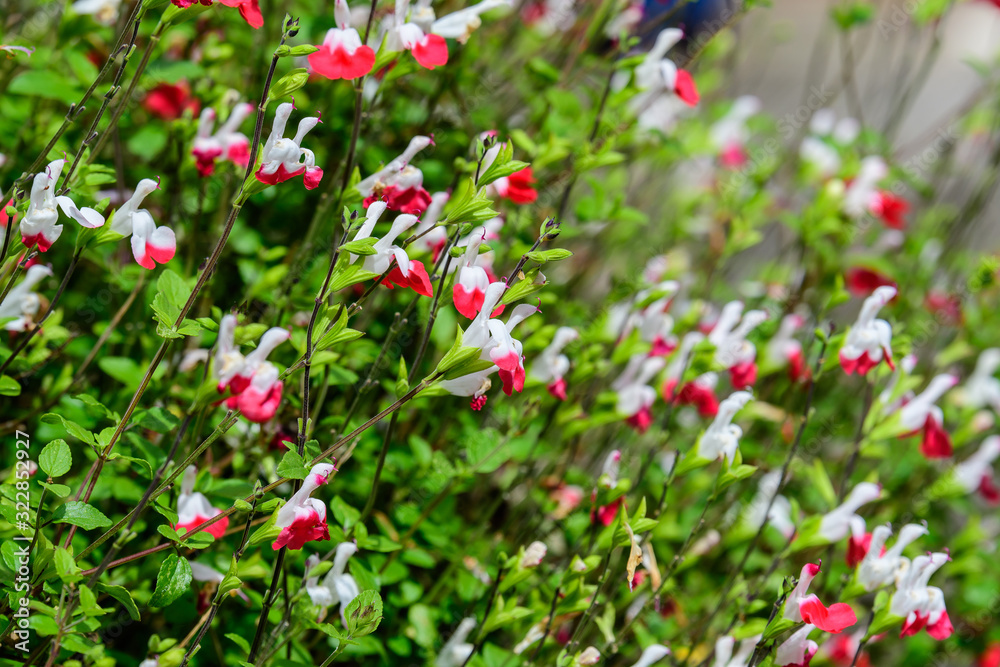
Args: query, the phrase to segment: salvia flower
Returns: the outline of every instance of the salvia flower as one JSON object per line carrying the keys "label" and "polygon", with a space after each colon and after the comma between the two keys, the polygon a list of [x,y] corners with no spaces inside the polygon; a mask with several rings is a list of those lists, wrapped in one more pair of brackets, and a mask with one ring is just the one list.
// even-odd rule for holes
{"label": "salvia flower", "polygon": [[138,264],[144,268],[152,270],[159,264],[164,264],[172,259],[176,251],[176,239],[173,230],[165,226],[157,226],[148,210],[139,208],[145,198],[160,187],[156,180],[144,179],[138,183],[132,196],[111,215],[110,226],[112,231],[126,237],[131,237],[131,245],[133,256]]}
{"label": "salvia flower", "polygon": [[748,95],[737,98],[725,116],[714,124],[710,130],[710,139],[715,149],[718,153],[721,164],[725,167],[733,169],[742,167],[748,160],[745,146],[750,134],[746,124],[749,118],[758,113],[761,107],[761,102],[757,97]]}
{"label": "salvia flower", "polygon": [[903,550],[910,544],[929,532],[925,526],[918,524],[906,524],[900,531],[895,543],[891,548],[885,549],[886,541],[892,533],[891,528],[885,525],[877,526],[872,532],[869,546],[867,552],[857,568],[857,581],[869,592],[892,583],[901,569],[908,560],[902,556]]}
{"label": "salvia flower", "polygon": [[801,342],[794,337],[795,333],[805,324],[805,319],[799,314],[789,314],[782,319],[777,332],[768,343],[766,349],[767,358],[773,363],[781,367],[787,366],[790,379],[795,382],[808,377],[809,371],[805,364],[805,360]]}
{"label": "salvia flower", "polygon": [[323,176],[323,170],[316,165],[313,152],[300,146],[307,134],[321,122],[319,116],[300,119],[295,136],[289,139],[284,137],[285,128],[295,106],[291,103],[283,103],[277,107],[271,131],[263,147],[262,162],[255,175],[258,181],[271,185],[283,182],[299,175],[303,175],[304,187],[310,190],[318,186]]}
{"label": "salvia flower", "polygon": [[330,539],[329,530],[326,520],[326,506],[322,501],[310,497],[315,490],[327,483],[329,476],[337,469],[331,464],[322,463],[313,466],[300,488],[278,511],[275,526],[281,529],[279,536],[272,544],[273,551],[285,547],[294,550],[301,549],[307,541],[325,541]]}
{"label": "salvia flower", "polygon": [[755,647],[762,635],[758,635],[741,640],[734,654],[736,646],[735,638],[727,635],[716,639],[714,667],[747,667]]}
{"label": "salvia flower", "polygon": [[653,379],[667,364],[661,357],[650,357],[644,354],[638,354],[633,356],[620,376],[616,379],[611,388],[617,392],[616,411],[626,418],[626,422],[640,434],[645,433],[652,424],[653,419],[651,409],[656,397],[656,391],[650,384]]}
{"label": "salvia flower", "polygon": [[950,437],[943,427],[943,412],[935,403],[949,390],[958,383],[958,377],[947,374],[941,374],[932,379],[925,390],[899,408],[900,423],[904,433],[899,437],[907,437],[920,433],[922,437],[920,451],[927,459],[946,458],[952,455],[952,446]]}
{"label": "salvia flower", "polygon": [[235,106],[227,119],[218,129],[213,132],[216,113],[212,108],[205,108],[200,115],[198,129],[191,152],[195,158],[198,174],[205,178],[213,173],[217,160],[229,161],[238,166],[245,169],[249,161],[250,140],[238,128],[253,111],[254,107],[249,103],[240,103]]}
{"label": "salvia flower", "polygon": [[82,15],[89,15],[93,16],[94,20],[103,25],[113,25],[118,17],[121,0],[76,0],[70,7],[73,12]]}
{"label": "salvia flower", "polygon": [[[178,519],[175,529],[185,528],[189,534],[195,528],[221,513],[220,509],[213,507],[203,494],[193,490],[197,474],[197,466],[191,465],[186,469],[182,480],[180,493],[178,497]],[[228,516],[207,527],[204,531],[219,539],[223,537],[229,523]]]}
{"label": "salvia flower", "polygon": [[318,554],[312,554],[306,559],[303,586],[313,605],[325,608],[333,605],[334,601],[332,592],[323,584],[319,583],[317,576],[308,576],[311,571],[320,563],[320,558]]}
{"label": "salvia flower", "polygon": [[881,497],[881,485],[869,482],[861,482],[854,487],[842,504],[822,517],[819,527],[819,535],[830,543],[837,542],[847,537],[851,530],[850,525],[852,517],[856,516],[856,512],[860,507]]}
{"label": "salvia flower", "polygon": [[721,365],[729,370],[732,385],[736,389],[744,389],[755,384],[757,374],[755,346],[745,337],[768,318],[764,311],[752,310],[743,315],[743,304],[736,300],[725,305],[715,326],[708,335],[708,339],[716,348],[715,358]]}
{"label": "salvia flower", "polygon": [[802,568],[799,579],[794,589],[785,600],[783,617],[788,620],[811,624],[827,632],[838,633],[857,622],[857,617],[850,605],[843,603],[834,603],[828,607],[823,604],[815,594],[808,594],[808,589],[812,581],[819,572],[821,567],[817,564],[808,563]]}
{"label": "salvia flower", "polygon": [[[458,276],[453,288],[453,301],[456,308],[461,314],[470,319],[475,317],[481,309],[485,296],[486,290],[491,283],[491,279],[486,269],[479,264],[479,249],[486,236],[486,227],[482,226],[474,229],[466,245],[466,250],[459,264]],[[502,312],[503,307],[501,306],[491,315],[496,316]]]}
{"label": "salvia flower", "polygon": [[598,663],[601,657],[599,650],[593,646],[589,646],[575,657],[576,664],[584,666],[594,665]]}
{"label": "salvia flower", "polygon": [[323,580],[323,586],[328,592],[330,602],[328,606],[339,606],[342,620],[346,627],[346,608],[360,593],[359,587],[352,575],[346,571],[349,559],[359,550],[355,542],[344,542],[337,545],[334,557],[333,565]]}
{"label": "salvia flower", "polygon": [[649,667],[670,654],[670,650],[666,646],[659,644],[653,644],[643,650],[638,662],[634,663],[633,667]]}
{"label": "salvia flower", "polygon": [[457,628],[441,650],[435,660],[435,667],[462,667],[472,653],[475,646],[467,641],[469,635],[475,627],[477,622],[474,617],[467,617],[462,620]]}
{"label": "salvia flower", "polygon": [[448,48],[444,36],[426,32],[415,22],[407,21],[409,12],[410,0],[397,0],[392,20],[392,25],[387,35],[386,48],[392,51],[398,51],[405,50],[410,51],[418,63],[423,67],[429,69],[444,65],[448,62]]}
{"label": "salvia flower", "polygon": [[481,15],[488,11],[501,7],[511,7],[511,0],[483,0],[478,3],[451,13],[440,18],[436,18],[430,6],[430,0],[419,0],[419,6],[410,18],[424,30],[448,39],[454,39],[463,44],[467,42],[473,32],[482,25]]}
{"label": "salvia flower", "polygon": [[878,288],[865,300],[855,323],[847,333],[839,353],[840,364],[846,373],[864,375],[881,362],[884,358],[889,367],[894,369],[891,347],[892,328],[887,321],[875,317],[880,309],[896,296],[897,291],[894,287],[884,286]]}
{"label": "salvia flower", "polygon": [[268,355],[279,345],[290,338],[290,331],[279,327],[273,327],[264,333],[255,349],[244,357],[234,344],[236,317],[230,314],[222,318],[216,345],[215,370],[218,392],[223,392],[228,388],[232,394],[227,400],[227,406],[239,410],[252,422],[263,423],[274,417],[280,404],[283,388],[277,368],[267,360]]}
{"label": "salvia flower", "polygon": [[179,118],[187,111],[197,115],[201,103],[192,95],[190,87],[187,82],[183,80],[177,83],[160,83],[150,90],[144,97],[142,101],[143,108],[152,115],[164,120],[173,120]]}
{"label": "salvia flower", "polygon": [[38,313],[41,307],[41,299],[38,294],[32,291],[44,278],[52,276],[52,271],[47,265],[35,264],[28,268],[24,278],[19,284],[10,291],[0,304],[0,321],[10,320],[2,323],[3,328],[8,331],[19,332],[26,331],[34,327],[34,318]]}
{"label": "salvia flower", "polygon": [[620,450],[616,449],[608,454],[603,464],[601,473],[598,478],[598,486],[608,489],[614,489],[618,482],[622,455]]}
{"label": "salvia flower", "polygon": [[706,337],[699,332],[690,332],[684,336],[667,369],[665,381],[661,390],[665,400],[672,400],[675,404],[695,406],[702,417],[714,417],[718,412],[719,404],[715,391],[718,379],[717,373],[709,372],[700,376],[678,388],[678,384],[690,360],[694,347]]}
{"label": "salvia flower", "polygon": [[[259,0],[220,0],[222,5],[238,9],[242,17],[252,28],[257,29],[262,28],[264,20],[259,5]],[[173,4],[181,8],[185,8],[199,2],[203,5],[211,5],[214,0],[171,0]]]}
{"label": "salvia flower", "polygon": [[989,348],[981,352],[977,360],[974,371],[965,382],[962,393],[962,404],[975,409],[990,407],[1000,412],[1000,381],[994,375],[1000,366],[1000,348]]}
{"label": "salvia flower", "polygon": [[758,484],[758,490],[751,502],[744,512],[743,519],[751,528],[758,529],[767,522],[789,539],[795,532],[795,527],[791,517],[791,506],[789,500],[784,496],[778,494],[782,474],[780,470],[773,470],[762,476]]}
{"label": "salvia flower", "polygon": [[953,627],[949,618],[942,590],[928,585],[930,577],[945,563],[950,560],[949,554],[939,552],[916,557],[897,578],[897,589],[890,601],[889,612],[905,620],[899,637],[914,635],[924,628],[934,638],[940,640],[947,639],[953,632]]}
{"label": "salvia flower", "polygon": [[819,648],[818,644],[807,637],[817,627],[807,623],[776,648],[774,664],[780,667],[807,667]]}
{"label": "salvia flower", "polygon": [[566,355],[562,353],[564,347],[579,338],[579,333],[571,327],[561,327],[556,330],[551,342],[536,358],[531,367],[530,376],[545,384],[550,394],[560,400],[565,401],[567,388],[565,377],[570,368],[570,361]]}
{"label": "salvia flower", "polygon": [[1000,455],[1000,436],[990,436],[984,440],[976,452],[970,457],[955,467],[954,476],[957,481],[966,492],[970,493],[978,491],[983,498],[994,505],[1000,503],[1000,493],[994,481],[993,463]]}
{"label": "salvia flower", "polygon": [[105,221],[103,216],[92,208],[78,208],[70,197],[55,195],[56,186],[66,160],[59,159],[52,162],[41,172],[35,175],[32,184],[28,209],[20,223],[20,231],[24,245],[29,248],[37,245],[39,252],[46,252],[60,236],[64,227],[58,223],[59,216],[58,209],[84,227],[89,228],[101,227]]}
{"label": "salvia flower", "polygon": [[413,137],[403,152],[380,169],[358,183],[356,187],[364,198],[364,206],[368,207],[374,202],[380,200],[385,201],[390,209],[408,214],[419,215],[428,209],[431,203],[431,196],[423,187],[423,174],[421,170],[410,164],[416,154],[432,144],[433,140],[427,136],[419,135]]}
{"label": "salvia flower", "polygon": [[[417,223],[417,219],[415,215],[405,214],[398,217],[393,223],[389,231],[374,244],[375,253],[364,257],[363,268],[374,273],[383,274],[395,263],[394,267],[386,276],[384,283],[391,288],[394,285],[411,289],[423,296],[432,296],[433,290],[430,279],[422,262],[418,260],[411,260],[403,248],[394,244],[397,237]],[[370,238],[378,221],[387,206],[386,202],[374,201],[368,205],[365,221],[356,235],[355,240]],[[351,255],[352,263],[358,256]]]}
{"label": "salvia flower", "polygon": [[[509,199],[516,204],[527,204],[537,201],[538,193],[534,186],[534,179],[531,166],[527,166],[509,176],[498,178],[487,186],[488,192],[494,193],[500,197]],[[485,151],[480,168],[480,173],[485,173],[494,162],[504,146],[504,142],[496,142]],[[482,133],[481,138],[495,137],[496,131]]]}
{"label": "salvia flower", "polygon": [[739,445],[739,439],[742,435],[742,428],[731,423],[736,414],[754,397],[748,392],[738,390],[721,402],[717,415],[698,441],[697,448],[698,456],[711,461],[724,456],[728,463],[732,464]]}
{"label": "salvia flower", "polygon": [[545,543],[540,541],[534,541],[525,548],[519,560],[519,566],[522,568],[530,568],[535,567],[540,564],[547,554],[547,547]]}
{"label": "salvia flower", "polygon": [[329,29],[318,51],[308,55],[308,62],[314,71],[330,80],[343,79],[354,79],[367,75],[373,68],[375,61],[375,52],[371,47],[363,44],[357,30],[351,26],[351,13],[346,0],[336,0],[334,12],[337,27]]}
{"label": "salvia flower", "polygon": [[688,71],[678,68],[666,55],[683,37],[683,31],[677,28],[666,28],[659,33],[653,46],[635,70],[635,86],[646,95],[654,95],[665,92],[674,95],[689,106],[696,106],[699,100],[699,95],[692,77]]}

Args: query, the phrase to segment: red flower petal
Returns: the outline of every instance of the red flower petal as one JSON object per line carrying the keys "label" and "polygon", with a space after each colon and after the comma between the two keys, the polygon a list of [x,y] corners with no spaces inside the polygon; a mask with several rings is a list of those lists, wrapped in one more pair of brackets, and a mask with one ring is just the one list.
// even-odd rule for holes
{"label": "red flower petal", "polygon": [[682,69],[678,69],[675,83],[675,92],[680,99],[690,106],[696,106],[700,99],[696,86],[690,73]]}
{"label": "red flower petal", "polygon": [[445,65],[448,60],[448,51],[445,39],[439,35],[429,34],[412,46],[412,52],[415,58],[420,65],[428,69],[433,69],[437,66]]}

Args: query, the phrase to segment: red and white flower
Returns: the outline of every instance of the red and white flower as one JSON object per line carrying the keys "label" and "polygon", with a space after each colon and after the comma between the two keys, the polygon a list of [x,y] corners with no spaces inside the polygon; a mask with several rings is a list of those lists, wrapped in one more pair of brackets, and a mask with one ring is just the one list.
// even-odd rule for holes
{"label": "red and white flower", "polygon": [[616,411],[625,417],[625,421],[639,433],[645,433],[651,425],[653,420],[651,408],[656,398],[656,391],[650,384],[655,376],[667,365],[662,357],[653,357],[643,354],[635,354],[630,360],[622,374],[615,380],[611,387],[617,394]]}
{"label": "red and white flower", "polygon": [[729,464],[732,464],[739,445],[739,440],[743,433],[740,427],[731,423],[736,414],[753,398],[749,392],[743,391],[736,391],[720,403],[717,415],[698,440],[697,451],[699,457],[712,461],[724,456]]}
{"label": "red and white flower", "polygon": [[32,291],[44,278],[52,276],[52,271],[47,265],[35,264],[28,268],[24,278],[21,283],[14,287],[0,303],[0,321],[8,320],[2,324],[4,331],[21,332],[31,329],[34,325],[33,318],[39,312],[41,305],[41,300],[38,294]]}
{"label": "red and white flower", "polygon": [[1000,492],[994,480],[993,462],[1000,456],[1000,436],[993,435],[985,439],[973,455],[955,467],[954,472],[955,479],[967,493],[978,492],[987,501],[992,504],[1000,504]]}
{"label": "red and white flower", "polygon": [[888,525],[879,525],[872,531],[866,553],[857,567],[856,579],[869,593],[894,582],[901,569],[907,566],[909,562],[901,553],[910,544],[928,533],[926,526],[918,524],[907,524],[901,529],[894,545],[888,549],[884,547],[892,531]]}
{"label": "red and white flower", "polygon": [[869,482],[861,482],[853,488],[841,505],[825,514],[820,522],[818,534],[829,543],[839,542],[851,533],[851,521],[861,507],[880,498],[882,489],[880,485]]}
{"label": "red and white flower", "polygon": [[875,317],[880,309],[884,306],[897,294],[895,287],[883,286],[875,289],[872,295],[865,300],[855,323],[847,333],[839,353],[840,365],[848,375],[856,372],[860,375],[864,375],[881,362],[884,358],[889,367],[894,369],[891,346],[892,329],[888,322]]}
{"label": "red and white flower", "polygon": [[277,369],[266,357],[279,345],[290,338],[290,331],[279,327],[274,327],[265,332],[255,349],[244,357],[234,344],[236,317],[230,314],[222,318],[216,345],[215,374],[218,380],[217,388],[220,393],[228,388],[232,395],[226,400],[228,408],[239,409],[248,420],[255,423],[263,423],[273,418],[280,404],[284,387]]}
{"label": "red and white flower", "polygon": [[374,201],[385,201],[390,209],[408,214],[419,215],[425,212],[431,204],[431,196],[423,187],[423,173],[410,163],[416,154],[433,143],[431,137],[419,135],[411,139],[406,149],[382,168],[358,183],[356,187],[364,198],[364,206],[369,207]]}
{"label": "red and white flower", "polygon": [[975,409],[988,407],[1000,412],[1000,381],[994,375],[1000,366],[1000,348],[989,348],[981,352],[978,358],[973,373],[966,379],[961,392],[961,405]]}
{"label": "red and white flower", "polygon": [[[393,244],[397,237],[417,223],[417,219],[415,215],[405,214],[397,217],[386,234],[376,241],[373,248],[375,253],[364,257],[363,268],[368,271],[379,274],[389,271],[383,283],[390,287],[394,285],[412,289],[419,294],[428,297],[433,295],[430,279],[422,262],[418,260],[410,260],[406,251],[401,247]],[[356,235],[355,240],[370,238],[375,226],[388,205],[384,202],[377,201],[369,204],[365,221]],[[352,262],[356,261],[358,256],[352,254],[350,258]],[[394,260],[396,265],[389,272]]]}
{"label": "red and white flower", "polygon": [[757,379],[756,350],[754,344],[746,340],[746,336],[768,318],[764,311],[752,310],[742,315],[743,304],[737,300],[724,305],[718,320],[707,338],[716,347],[715,360],[729,370],[732,387],[736,389],[745,389],[752,386]]}
{"label": "red and white flower", "polygon": [[52,162],[43,171],[36,174],[33,180],[28,209],[20,222],[20,231],[24,245],[28,248],[37,245],[39,252],[46,252],[62,233],[64,227],[58,223],[59,216],[58,209],[84,227],[89,228],[101,227],[105,222],[104,217],[94,209],[86,207],[79,209],[70,197],[55,195],[58,180],[66,160],[59,159]]}
{"label": "red and white flower", "polygon": [[904,637],[916,634],[922,629],[926,629],[929,635],[938,640],[944,640],[951,636],[954,630],[948,615],[942,590],[928,585],[929,579],[942,565],[950,560],[948,554],[939,552],[916,557],[897,577],[897,589],[890,601],[889,612],[905,620],[899,637]]}
{"label": "red and white flower", "polygon": [[[359,551],[355,542],[343,542],[337,545],[332,566],[321,584],[317,585],[316,578],[307,579],[305,583],[306,590],[313,604],[324,607],[339,606],[342,621],[346,627],[346,607],[361,593],[356,581],[350,573],[346,571],[349,559]],[[315,558],[314,565],[319,562],[319,558],[311,555],[307,562],[307,573],[310,568],[308,562]]]}
{"label": "red and white flower", "polygon": [[674,96],[688,106],[696,106],[700,98],[694,82],[689,72],[678,68],[674,62],[665,56],[683,37],[683,31],[677,28],[666,28],[659,33],[653,46],[635,70],[635,85],[642,92],[632,103],[640,108],[654,98],[663,94]]}
{"label": "red and white flower", "polygon": [[[478,227],[473,230],[466,245],[466,250],[459,265],[457,279],[453,288],[453,302],[459,313],[468,318],[474,318],[482,307],[486,290],[492,281],[490,276],[485,268],[479,265],[479,249],[486,236],[486,227]],[[503,312],[501,305],[491,316],[496,316]]]}
{"label": "red and white flower", "polygon": [[690,332],[682,339],[678,349],[671,360],[666,373],[667,378],[662,387],[661,392],[665,400],[671,401],[675,404],[695,406],[702,417],[713,417],[718,413],[719,403],[715,393],[718,377],[716,373],[710,372],[704,374],[678,388],[678,384],[687,366],[694,347],[704,339],[704,335],[699,332]]}
{"label": "red and white flower", "polygon": [[322,501],[310,497],[315,490],[327,483],[329,476],[337,469],[332,464],[320,463],[312,468],[300,488],[277,512],[275,526],[281,529],[279,536],[272,544],[273,551],[285,547],[294,550],[301,549],[307,541],[325,541],[330,539],[328,526],[326,522],[326,506]]}
{"label": "red and white flower", "polygon": [[780,469],[773,470],[762,476],[758,484],[758,490],[748,507],[744,510],[743,519],[747,526],[757,530],[767,522],[787,538],[791,538],[795,531],[795,526],[791,516],[791,504],[785,496],[778,494],[782,474]]}
{"label": "red and white flower", "polygon": [[[197,473],[197,466],[191,465],[186,469],[182,479],[180,493],[178,497],[178,521],[174,527],[177,531],[182,528],[191,533],[194,529],[218,515],[223,511],[212,506],[203,494],[194,490]],[[204,529],[208,533],[217,539],[221,539],[224,535],[229,523],[230,518],[226,517]]]}
{"label": "red and white flower", "polygon": [[318,186],[323,176],[323,169],[316,166],[314,153],[300,145],[308,132],[321,122],[319,116],[305,118],[300,121],[295,136],[290,139],[284,137],[285,128],[294,107],[292,103],[283,103],[277,107],[271,131],[264,145],[262,156],[262,163],[255,175],[258,181],[271,185],[283,182],[302,174],[305,188],[311,190]]}
{"label": "red and white flower", "polygon": [[430,203],[420,217],[420,221],[414,232],[417,239],[414,243],[414,247],[432,254],[432,258],[436,261],[439,254],[448,242],[448,233],[444,226],[437,226],[444,208],[450,198],[450,194],[446,192],[437,192],[431,195]]}
{"label": "red and white flower", "polygon": [[947,374],[941,374],[932,379],[925,390],[904,404],[899,410],[900,425],[904,432],[900,437],[909,437],[921,432],[922,436],[920,451],[928,459],[951,457],[953,451],[950,437],[943,427],[943,412],[935,403],[948,391],[958,383],[958,377]]}
{"label": "red and white flower", "polygon": [[571,327],[560,327],[556,331],[550,344],[536,358],[531,368],[531,377],[545,384],[550,394],[560,400],[566,400],[566,392],[567,386],[565,377],[571,367],[570,360],[562,351],[566,346],[579,338],[579,333]]}
{"label": "red and white flower", "polygon": [[801,342],[794,337],[795,333],[805,324],[805,318],[797,314],[789,314],[784,317],[777,332],[768,343],[766,350],[767,357],[771,362],[781,366],[787,366],[790,379],[794,382],[808,377],[809,371],[805,364],[804,354]]}
{"label": "red and white flower", "polygon": [[753,116],[758,113],[761,107],[760,100],[754,96],[747,95],[737,98],[725,116],[714,124],[710,130],[710,139],[716,151],[723,166],[732,169],[740,168],[749,160],[745,147],[750,135],[746,122]]}
{"label": "red and white flower", "polygon": [[144,179],[137,184],[132,197],[113,213],[110,222],[110,227],[112,231],[126,237],[131,237],[131,245],[134,258],[139,265],[150,270],[154,269],[157,263],[164,264],[172,259],[176,251],[176,240],[173,230],[165,226],[157,226],[148,210],[139,208],[145,198],[159,187],[159,183],[151,179]]}
{"label": "red and white flower", "polygon": [[245,169],[249,161],[250,140],[238,128],[255,108],[249,103],[240,103],[235,106],[226,121],[216,131],[212,132],[217,113],[211,108],[204,109],[200,116],[198,129],[192,149],[199,174],[204,177],[211,175],[218,160],[227,160],[241,168]]}
{"label": "red and white flower", "polygon": [[444,36],[428,33],[415,22],[407,22],[409,12],[410,0],[396,0],[395,11],[393,15],[393,23],[387,34],[386,48],[391,51],[398,51],[405,50],[410,51],[421,66],[430,69],[446,64],[448,60],[448,48]]}
{"label": "red and white flower", "polygon": [[809,586],[820,570],[820,565],[808,563],[802,568],[799,579],[795,588],[785,601],[783,617],[788,620],[811,624],[827,632],[838,633],[857,622],[857,617],[851,606],[845,603],[834,603],[828,607],[823,604],[816,595],[807,593]]}
{"label": "red and white flower", "polygon": [[808,638],[810,633],[817,627],[807,623],[776,648],[774,664],[780,667],[808,667],[811,660],[818,650],[819,646],[816,642]]}
{"label": "red and white flower", "polygon": [[371,72],[375,62],[375,51],[369,46],[363,45],[357,30],[351,27],[351,13],[346,0],[336,0],[334,11],[337,27],[329,29],[318,51],[308,55],[308,62],[315,72],[331,80],[344,79],[355,79],[366,75]]}

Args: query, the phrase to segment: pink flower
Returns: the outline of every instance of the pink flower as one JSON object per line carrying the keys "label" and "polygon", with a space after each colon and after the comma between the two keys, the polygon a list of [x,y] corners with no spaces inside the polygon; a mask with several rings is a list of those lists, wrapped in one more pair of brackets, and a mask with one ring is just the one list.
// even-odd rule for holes
{"label": "pink flower", "polygon": [[570,362],[568,358],[562,351],[564,347],[579,338],[579,334],[575,329],[568,327],[560,327],[554,334],[551,342],[536,359],[531,368],[531,376],[536,379],[546,384],[549,393],[560,400],[566,400],[567,383],[564,376],[569,372]]}
{"label": "pink flower", "polygon": [[958,383],[958,377],[947,374],[935,376],[924,391],[909,401],[899,409],[901,427],[905,431],[899,437],[909,437],[921,432],[922,436],[920,451],[927,459],[946,458],[952,456],[952,446],[950,437],[943,427],[943,412],[934,403]]}
{"label": "pink flower", "polygon": [[818,644],[814,641],[808,639],[809,634],[817,627],[808,623],[790,636],[786,641],[779,645],[776,651],[774,664],[780,667],[808,667],[811,660],[818,650]]}
{"label": "pink flower", "polygon": [[[202,493],[193,490],[197,474],[197,468],[192,464],[185,470],[178,499],[178,520],[175,529],[185,528],[188,533],[192,533],[200,525],[221,514],[221,510],[213,507]],[[223,538],[229,523],[230,518],[226,517],[209,526],[203,530],[218,539]]]}
{"label": "pink flower", "polygon": [[173,230],[164,226],[157,226],[148,210],[139,208],[143,200],[150,194],[159,188],[159,183],[150,179],[144,179],[137,184],[135,191],[130,199],[113,213],[110,223],[111,230],[126,237],[131,236],[131,245],[134,258],[139,265],[150,270],[154,269],[157,263],[164,264],[172,259],[176,251],[176,240]]}
{"label": "pink flower", "polygon": [[880,309],[888,303],[896,294],[896,288],[889,286],[882,286],[875,289],[871,296],[865,299],[855,325],[848,331],[839,353],[840,364],[848,375],[856,372],[860,375],[864,375],[881,362],[884,358],[889,367],[894,369],[892,358],[891,343],[892,329],[888,322],[875,317]]}
{"label": "pink flower", "polygon": [[[466,250],[458,270],[458,276],[453,288],[453,301],[456,308],[462,315],[470,319],[475,317],[482,307],[485,297],[485,293],[491,282],[490,277],[486,269],[478,264],[479,254],[479,249],[486,236],[486,227],[478,227],[472,231],[466,246]],[[494,317],[502,313],[504,306],[500,305],[492,314]]]}
{"label": "pink flower", "polygon": [[177,84],[161,83],[147,93],[142,102],[143,107],[151,114],[161,119],[170,120],[179,118],[185,111],[189,110],[195,115],[200,108],[200,102],[191,96],[190,89],[187,83],[183,81]]}
{"label": "pink flower", "polygon": [[532,172],[532,168],[528,166],[506,177],[498,179],[492,184],[499,196],[507,198],[516,204],[526,204],[535,202],[539,194],[533,185],[535,181]]}
{"label": "pink flower", "polygon": [[[374,253],[364,257],[362,265],[365,270],[378,274],[388,273],[383,283],[391,289],[393,285],[412,289],[422,296],[432,296],[433,292],[430,279],[422,262],[410,259],[405,249],[395,244],[396,238],[417,223],[417,217],[411,214],[397,216],[389,231],[376,241],[373,247]],[[387,208],[386,202],[376,201],[368,205],[365,222],[355,236],[355,240],[370,238],[379,219]],[[353,263],[359,256],[351,254],[350,259]]]}
{"label": "pink flower", "polygon": [[850,605],[843,603],[834,603],[828,607],[823,604],[815,594],[806,594],[810,584],[820,570],[819,564],[805,564],[802,569],[799,580],[795,588],[786,600],[785,605],[784,618],[793,621],[802,621],[815,626],[827,632],[838,633],[857,622],[857,617]]}
{"label": "pink flower", "polygon": [[320,50],[309,55],[308,60],[310,65],[315,72],[331,80],[342,79],[355,79],[366,75],[372,70],[375,60],[375,53],[372,48],[361,43],[361,39],[356,29],[350,27],[350,11],[346,0],[336,0],[335,9],[336,28],[332,28],[327,32]]}
{"label": "pink flower", "polygon": [[423,173],[409,163],[416,154],[433,143],[430,137],[419,135],[412,138],[404,152],[392,160],[382,168],[360,182],[356,187],[364,198],[364,207],[370,207],[374,202],[383,201],[390,209],[413,215],[420,215],[428,209],[433,201],[431,196],[423,187]]}
{"label": "pink flower", "polygon": [[318,488],[327,483],[329,476],[337,469],[331,464],[320,463],[313,467],[300,488],[278,511],[275,526],[282,529],[280,535],[272,544],[272,549],[277,550],[284,547],[295,550],[301,549],[307,541],[325,541],[330,539],[329,531],[326,521],[326,504],[309,496]]}
{"label": "pink flower", "polygon": [[[237,8],[244,19],[252,28],[257,29],[262,28],[264,21],[259,5],[259,0],[219,0],[224,6]],[[204,4],[205,0],[201,0]]]}
{"label": "pink flower", "polygon": [[228,160],[245,169],[249,160],[249,139],[237,129],[254,109],[253,104],[242,103],[235,105],[226,122],[213,134],[213,127],[215,119],[215,111],[208,107],[201,112],[197,134],[191,151],[195,158],[199,175],[206,177],[214,172],[215,164],[218,159]]}

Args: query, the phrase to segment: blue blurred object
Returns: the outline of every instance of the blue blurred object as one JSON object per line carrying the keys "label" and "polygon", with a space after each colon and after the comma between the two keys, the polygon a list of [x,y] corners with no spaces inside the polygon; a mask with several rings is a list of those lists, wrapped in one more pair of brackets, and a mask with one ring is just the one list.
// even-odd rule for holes
{"label": "blue blurred object", "polygon": [[727,12],[734,11],[739,4],[737,0],[644,0],[643,5],[644,15],[637,34],[642,40],[643,45],[648,48],[655,40],[656,35],[663,29],[669,27],[683,28],[686,39],[705,31],[712,33],[717,32],[721,27]]}

